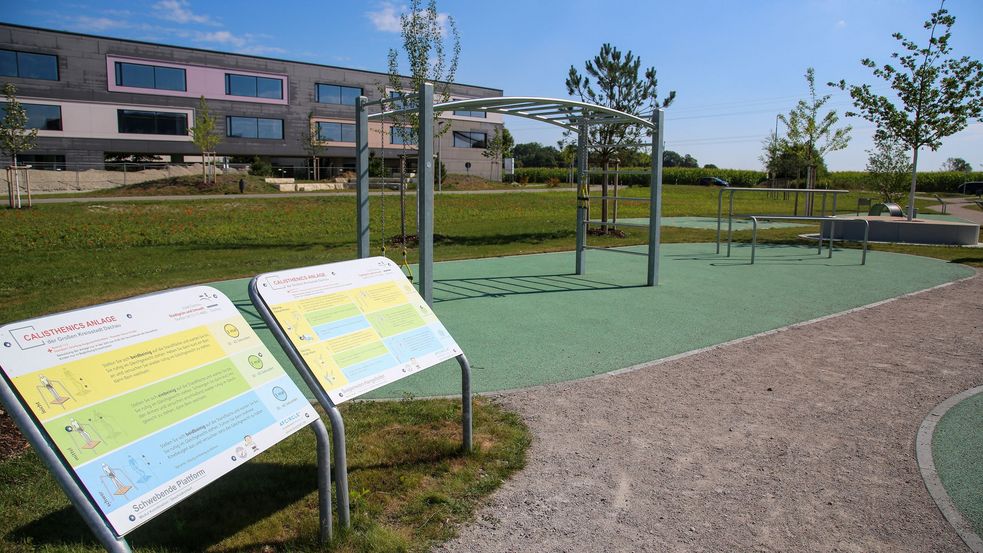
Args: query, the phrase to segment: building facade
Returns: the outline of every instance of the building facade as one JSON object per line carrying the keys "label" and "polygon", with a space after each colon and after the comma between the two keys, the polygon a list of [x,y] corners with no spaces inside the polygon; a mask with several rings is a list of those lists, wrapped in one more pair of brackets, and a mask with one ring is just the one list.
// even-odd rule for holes
{"label": "building facade", "polygon": [[[14,83],[18,100],[28,112],[30,126],[39,130],[36,148],[19,159],[41,165],[100,166],[108,158],[138,154],[159,155],[168,160],[201,159],[189,133],[202,96],[222,138],[215,150],[216,156],[249,158],[260,156],[281,167],[311,166],[311,131],[315,133],[319,166],[330,175],[354,167],[354,102],[359,94],[374,100],[383,95],[400,94],[388,86],[388,75],[384,73],[41,29],[0,23],[0,83]],[[467,173],[498,180],[501,165],[481,154],[497,128],[502,129],[501,115],[476,112],[446,112],[439,116],[451,128],[437,139],[435,148],[449,173]],[[415,165],[415,147],[394,121],[371,122],[370,150],[392,168],[402,153]],[[450,87],[451,100],[501,96],[501,89],[455,84]]]}

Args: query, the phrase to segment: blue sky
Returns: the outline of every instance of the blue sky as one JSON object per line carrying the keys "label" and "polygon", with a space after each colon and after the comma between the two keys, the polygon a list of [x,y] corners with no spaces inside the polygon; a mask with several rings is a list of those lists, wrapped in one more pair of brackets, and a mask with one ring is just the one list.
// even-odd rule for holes
{"label": "blue sky", "polygon": [[[760,169],[761,140],[774,130],[776,114],[787,112],[807,91],[804,74],[807,67],[815,67],[818,83],[844,78],[849,82],[869,82],[883,88],[858,61],[864,56],[885,63],[898,44],[890,35],[899,31],[923,44],[927,36],[920,25],[938,5],[938,0],[694,0],[687,2],[591,0],[486,2],[438,0],[439,11],[455,17],[463,42],[458,82],[503,88],[506,95],[567,97],[564,80],[571,64],[581,69],[605,41],[640,56],[644,66],[654,66],[658,72],[660,97],[675,89],[678,98],[667,112],[667,148],[722,167]],[[23,0],[6,6],[3,17],[6,22],[93,34],[383,71],[388,49],[400,46],[398,15],[406,6],[398,1],[323,2],[239,0],[233,3],[192,0],[71,1]],[[952,45],[956,53],[983,60],[983,3],[979,0],[948,0],[946,6],[957,18]],[[936,171],[947,157],[961,157],[983,170],[983,123],[974,122],[968,129],[947,139],[938,152],[922,151],[919,168]],[[848,119],[855,129],[848,149],[827,155],[830,169],[863,169],[871,142],[872,126],[862,119]],[[556,143],[560,133],[547,125],[511,118],[506,123],[518,142]],[[834,94],[828,105],[841,114],[851,106],[847,95],[821,86],[821,92]]]}

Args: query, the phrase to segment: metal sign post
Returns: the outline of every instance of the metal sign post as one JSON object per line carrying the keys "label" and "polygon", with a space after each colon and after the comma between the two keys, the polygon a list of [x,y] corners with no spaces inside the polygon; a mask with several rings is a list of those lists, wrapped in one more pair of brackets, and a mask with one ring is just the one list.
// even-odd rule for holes
{"label": "metal sign post", "polygon": [[464,451],[472,450],[472,400],[469,362],[463,352],[410,282],[406,279],[398,265],[383,256],[262,274],[253,278],[249,286],[250,299],[326,412],[331,422],[335,464],[334,469],[340,524],[347,527],[350,523],[345,432],[339,404],[426,369],[443,361],[456,358],[462,370],[462,438]]}
{"label": "metal sign post", "polygon": [[321,540],[327,542],[331,536],[327,429],[307,400],[225,294],[205,285],[163,292],[5,325],[0,330],[0,399],[102,545],[110,552],[130,551],[122,537],[304,427],[312,426],[318,442]]}

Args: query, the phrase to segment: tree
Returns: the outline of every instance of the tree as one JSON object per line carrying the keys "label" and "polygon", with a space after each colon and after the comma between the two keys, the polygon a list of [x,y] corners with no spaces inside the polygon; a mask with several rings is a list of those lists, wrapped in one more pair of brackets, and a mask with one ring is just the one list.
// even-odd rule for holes
{"label": "tree", "polygon": [[677,167],[681,166],[683,159],[681,155],[674,151],[668,150],[664,150],[663,157],[663,167]]}
{"label": "tree", "polygon": [[500,166],[504,157],[510,157],[514,144],[514,140],[508,130],[503,126],[501,131],[496,127],[494,131],[493,137],[489,140],[485,149],[482,153],[484,157],[492,159],[492,178],[494,171],[494,164],[497,162]]}
{"label": "tree", "polygon": [[[565,82],[569,96],[578,96],[581,101],[606,107],[637,116],[642,116],[643,111],[652,111],[658,107],[657,80],[655,67],[646,68],[640,78],[641,60],[630,51],[624,54],[608,42],[601,46],[598,56],[585,62],[585,74],[580,74],[574,66],[570,67]],[[643,127],[629,123],[590,126],[586,139],[595,147],[592,154],[605,169],[610,161],[622,151],[637,143],[648,133]],[[669,107],[675,98],[676,92],[671,90],[661,107]],[[606,172],[602,182],[602,195],[607,196],[608,177]],[[601,221],[607,221],[607,201],[602,203]]]}
{"label": "tree", "polygon": [[305,151],[311,157],[311,168],[314,176],[313,180],[318,181],[320,176],[319,167],[319,156],[324,148],[319,133],[319,129],[317,123],[314,119],[314,113],[309,111],[308,118],[308,123],[306,127],[302,132],[302,145]]}
{"label": "tree", "polygon": [[26,111],[16,98],[16,87],[10,83],[6,83],[3,88],[3,92],[6,97],[6,101],[3,118],[0,122],[0,147],[10,158],[13,165],[17,166],[17,155],[22,152],[29,151],[35,147],[38,133],[37,129],[27,129],[28,119]]}
{"label": "tree", "polygon": [[801,156],[799,163],[807,170],[807,188],[815,188],[814,174],[808,171],[824,165],[824,156],[828,153],[846,148],[850,140],[851,126],[835,128],[840,119],[833,109],[821,115],[821,111],[832,95],[818,96],[816,92],[814,68],[809,67],[805,75],[809,90],[808,100],[804,99],[799,100],[796,105],[787,115],[782,114],[777,117],[786,126],[786,136],[780,139],[776,137],[779,147],[779,158],[783,155],[787,157],[791,154]]}
{"label": "tree", "polygon": [[[404,52],[408,62],[410,95],[417,93],[424,82],[434,83],[434,103],[450,101],[450,89],[455,79],[460,51],[460,37],[453,17],[438,12],[435,0],[430,0],[425,8],[421,4],[421,0],[411,0],[408,12],[400,15],[401,31]],[[388,87],[401,100],[388,106],[393,109],[412,107],[413,103],[405,98],[406,82],[400,72],[399,52],[391,48],[388,53]],[[418,113],[412,112],[393,117],[395,132],[407,143],[411,143],[419,133]],[[442,136],[450,127],[449,123],[437,119],[435,114],[434,137]],[[380,95],[388,97],[389,91],[384,83],[380,88]],[[448,28],[445,33],[444,22]]]}
{"label": "tree", "polygon": [[190,130],[192,141],[198,148],[202,155],[202,160],[203,182],[207,184],[208,180],[206,171],[207,155],[213,153],[215,147],[222,140],[216,129],[217,125],[216,118],[210,114],[207,102],[204,96],[201,95],[194,119],[194,125]]}
{"label": "tree", "polygon": [[697,160],[692,156],[688,154],[685,154],[681,163],[680,167],[691,168],[698,168],[699,164]]}
{"label": "tree", "polygon": [[718,169],[718,166],[714,164],[704,164],[703,168],[706,169]]}
{"label": "tree", "polygon": [[960,58],[952,57],[949,43],[952,35],[951,31],[956,19],[945,10],[943,0],[938,11],[932,13],[923,26],[929,32],[928,45],[920,46],[900,33],[891,35],[901,43],[902,52],[891,53],[897,64],[885,64],[880,66],[868,57],[861,60],[862,65],[872,70],[875,76],[887,82],[894,91],[894,99],[874,93],[870,85],[847,85],[844,80],[830,84],[849,92],[857,112],[848,112],[847,116],[860,116],[876,125],[875,139],[898,139],[912,151],[912,158],[908,220],[913,218],[916,192],[918,152],[923,146],[935,151],[941,146],[943,139],[966,128],[971,119],[979,119],[983,113],[983,64],[966,56]]}
{"label": "tree", "polygon": [[903,199],[906,186],[906,182],[911,170],[912,163],[905,144],[899,140],[890,138],[875,139],[875,148],[867,151],[869,156],[866,167],[872,188],[880,193],[884,202],[897,203]]}
{"label": "tree", "polygon": [[513,154],[517,167],[558,167],[561,162],[559,158],[559,151],[555,148],[551,146],[545,146],[537,142],[518,144],[513,147]]}
{"label": "tree", "polygon": [[942,164],[942,171],[961,172],[972,172],[972,165],[962,158],[954,158],[950,157]]}

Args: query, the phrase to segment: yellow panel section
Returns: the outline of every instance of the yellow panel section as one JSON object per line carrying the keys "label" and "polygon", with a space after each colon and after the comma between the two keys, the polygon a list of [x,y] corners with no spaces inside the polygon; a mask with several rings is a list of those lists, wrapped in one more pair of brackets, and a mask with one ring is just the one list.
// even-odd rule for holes
{"label": "yellow panel section", "polygon": [[82,359],[14,378],[13,383],[40,421],[44,421],[84,406],[156,381],[168,378],[181,371],[209,363],[224,357],[225,353],[208,328],[203,326]]}
{"label": "yellow panel section", "polygon": [[237,353],[257,347],[261,343],[259,338],[244,319],[240,317],[234,317],[230,319],[222,322],[209,325],[209,329],[227,355],[233,355]]}
{"label": "yellow panel section", "polygon": [[373,342],[381,342],[380,336],[372,329],[366,329],[348,334],[323,342],[329,351],[333,353],[337,353]]}
{"label": "yellow panel section", "polygon": [[390,282],[385,282],[378,284],[364,287],[353,290],[351,293],[356,302],[364,313],[375,311],[408,303],[408,298],[396,283]]}

